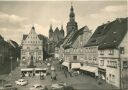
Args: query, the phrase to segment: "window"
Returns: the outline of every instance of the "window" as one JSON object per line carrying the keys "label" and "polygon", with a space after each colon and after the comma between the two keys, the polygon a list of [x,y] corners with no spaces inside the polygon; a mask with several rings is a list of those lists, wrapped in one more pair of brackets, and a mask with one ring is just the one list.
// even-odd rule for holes
{"label": "window", "polygon": [[73,60],[77,60],[77,56],[73,56]]}
{"label": "window", "polygon": [[25,55],[25,53],[26,52],[22,51],[22,55]]}
{"label": "window", "polygon": [[30,49],[30,47],[27,47],[27,49]]}
{"label": "window", "polygon": [[109,55],[114,55],[114,50],[109,50]]}
{"label": "window", "polygon": [[128,68],[128,61],[123,61],[123,69],[124,69]]}
{"label": "window", "polygon": [[100,66],[104,66],[104,60],[100,60]]}
{"label": "window", "polygon": [[41,55],[41,51],[40,52],[39,50],[38,55]]}
{"label": "window", "polygon": [[100,53],[100,55],[104,55],[104,50],[101,50]]}
{"label": "window", "polygon": [[124,54],[124,47],[120,47],[120,54]]}
{"label": "window", "polygon": [[112,61],[111,60],[107,61],[107,64],[108,62],[107,67],[113,68],[117,68],[117,61]]}
{"label": "window", "polygon": [[93,60],[96,61],[96,58],[94,56]]}

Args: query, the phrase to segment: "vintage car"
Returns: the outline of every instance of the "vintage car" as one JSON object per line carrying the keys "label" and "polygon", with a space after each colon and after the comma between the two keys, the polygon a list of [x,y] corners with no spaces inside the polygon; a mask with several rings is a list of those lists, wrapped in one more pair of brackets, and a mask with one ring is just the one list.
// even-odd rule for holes
{"label": "vintage car", "polygon": [[28,81],[24,79],[20,79],[17,81],[15,81],[16,85],[20,85],[23,86],[28,84]]}
{"label": "vintage car", "polygon": [[48,90],[46,86],[44,85],[38,84],[33,85],[31,88],[30,86],[30,90]]}

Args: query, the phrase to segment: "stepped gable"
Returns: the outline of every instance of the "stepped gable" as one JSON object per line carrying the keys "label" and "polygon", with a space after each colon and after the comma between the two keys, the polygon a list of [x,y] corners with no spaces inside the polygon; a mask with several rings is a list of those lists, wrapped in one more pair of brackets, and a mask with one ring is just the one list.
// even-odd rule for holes
{"label": "stepped gable", "polygon": [[26,39],[28,35],[24,34],[23,36],[23,40],[25,40]]}
{"label": "stepped gable", "polygon": [[89,40],[85,46],[85,47],[94,46],[99,46],[99,49],[112,48],[116,48],[120,43],[125,35],[127,31],[127,18],[119,18],[121,19],[116,19],[116,20],[102,25],[97,28]]}

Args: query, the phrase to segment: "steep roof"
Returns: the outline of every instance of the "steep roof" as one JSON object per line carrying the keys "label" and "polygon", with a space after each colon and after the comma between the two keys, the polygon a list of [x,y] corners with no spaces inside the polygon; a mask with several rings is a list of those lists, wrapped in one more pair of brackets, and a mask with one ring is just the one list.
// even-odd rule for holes
{"label": "steep roof", "polygon": [[100,49],[115,48],[118,47],[118,46],[121,42],[128,30],[127,29],[127,18],[118,18],[120,19],[116,19],[116,20],[103,25],[99,26],[94,33],[85,46],[85,47],[92,46],[98,46],[99,50]]}
{"label": "steep roof", "polygon": [[9,40],[8,42],[12,47],[17,48],[19,47],[18,43],[12,40]]}
{"label": "steep roof", "polygon": [[63,44],[62,42],[62,47],[65,48],[65,44],[67,43],[74,33],[75,32],[71,32],[69,35],[68,33],[64,39]]}
{"label": "steep roof", "polygon": [[47,42],[48,41],[48,37],[45,36],[41,34],[38,35],[38,36],[40,40],[43,40],[43,42]]}
{"label": "steep roof", "polygon": [[64,47],[65,49],[70,48],[71,48],[73,43],[77,40],[78,37],[84,33],[85,26],[80,29],[75,31],[65,44]]}
{"label": "steep roof", "polygon": [[59,47],[63,44],[64,40],[63,38],[62,40],[57,43],[56,47]]}
{"label": "steep roof", "polygon": [[[41,34],[38,35],[38,36],[40,40],[49,39],[47,37]],[[24,34],[23,36],[23,40],[25,40],[26,39],[28,35]]]}

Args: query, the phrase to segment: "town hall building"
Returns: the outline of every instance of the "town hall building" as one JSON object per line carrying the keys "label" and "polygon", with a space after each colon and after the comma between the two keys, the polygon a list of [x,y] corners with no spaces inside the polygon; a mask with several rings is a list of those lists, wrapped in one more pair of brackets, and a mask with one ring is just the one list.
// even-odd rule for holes
{"label": "town hall building", "polygon": [[23,35],[23,39],[21,45],[22,46],[21,51],[21,64],[19,65],[23,66],[28,67],[33,67],[34,65],[34,67],[38,66],[42,63],[43,59],[43,40],[42,39],[43,35],[38,35],[35,30],[35,29],[34,25],[31,29],[31,30],[28,35]]}

